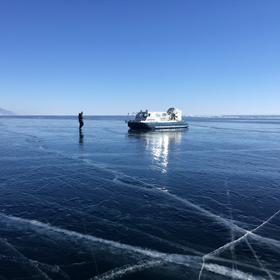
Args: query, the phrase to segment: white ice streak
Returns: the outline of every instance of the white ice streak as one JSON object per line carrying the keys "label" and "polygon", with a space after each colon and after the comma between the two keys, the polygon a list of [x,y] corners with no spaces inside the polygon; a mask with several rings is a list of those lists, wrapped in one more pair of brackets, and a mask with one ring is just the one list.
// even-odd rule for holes
{"label": "white ice streak", "polygon": [[[186,199],[180,197],[176,195],[169,192],[164,192],[155,187],[154,185],[150,184],[140,181],[140,182],[145,184],[150,188],[146,188],[147,191],[150,191],[160,193],[167,196],[172,199],[180,202],[186,206],[194,209],[208,217],[213,219],[222,224],[230,228],[231,229],[235,229],[236,231],[244,233],[246,230],[238,226],[231,221],[227,219],[213,213],[205,209],[198,205],[193,203]],[[135,186],[129,183],[118,180],[118,178],[114,178],[113,182],[121,184],[130,186],[135,187]]]}
{"label": "white ice streak", "polygon": [[[155,259],[155,261],[171,263],[188,267],[199,268],[201,264],[201,257],[186,255],[172,254],[164,253],[153,250],[146,249],[135,246],[125,244],[110,240],[100,238],[90,235],[86,234],[82,234],[74,231],[63,229],[58,227],[43,223],[39,221],[26,219],[18,217],[7,215],[0,212],[0,218],[5,219],[11,222],[15,222],[17,225],[22,224],[31,226],[33,230],[38,232],[47,234],[49,232],[58,233],[73,238],[90,241],[95,243],[99,243],[116,248],[137,253],[141,255]],[[222,266],[210,266],[205,264],[205,269],[209,271],[214,272],[218,274],[224,275],[225,272],[228,273],[229,268]],[[235,270],[235,273],[239,275],[248,275],[240,270]],[[241,278],[244,279],[251,279],[249,278]],[[253,278],[256,279],[262,279],[260,278]]]}
{"label": "white ice streak", "polygon": [[265,278],[258,276],[252,275],[248,273],[243,272],[239,270],[227,268],[227,267],[215,264],[205,264],[205,269],[210,272],[228,277],[229,277],[240,280],[265,280]]}
{"label": "white ice streak", "polygon": [[[228,180],[225,181],[225,186],[227,189],[227,201],[229,210],[230,220],[233,221],[232,209],[231,202],[230,192],[228,188]],[[231,252],[232,260],[235,260],[236,258],[235,253],[235,249],[233,245],[230,249]],[[230,230],[231,241],[234,241],[235,237],[234,231],[233,231],[231,227],[229,230]],[[232,265],[232,269],[235,269],[235,266],[233,262]],[[235,279],[233,276],[232,279]]]}
{"label": "white ice streak", "polygon": [[154,261],[143,261],[134,265],[126,265],[109,271],[102,274],[89,279],[90,280],[111,280],[123,277],[125,275],[137,272],[153,267],[157,266],[163,263],[162,261],[156,260]]}
{"label": "white ice streak", "polygon": [[[280,210],[279,210],[276,212],[257,227],[250,231],[246,231],[246,233],[242,236],[238,238],[233,241],[226,243],[226,244],[203,256],[203,261],[199,274],[199,279],[201,279],[203,271],[207,266],[207,265],[205,262],[207,258],[211,258],[211,256],[215,256],[219,255],[223,252],[228,248],[232,248],[233,247],[242,241],[255,232],[260,229],[268,223],[276,216],[280,213]],[[264,271],[264,272],[268,272],[265,268]],[[236,278],[234,275],[233,276]],[[244,278],[247,279],[249,278]]]}
{"label": "white ice streak", "polygon": [[14,222],[27,224],[34,227],[34,230],[41,230],[54,232],[69,236],[75,238],[87,240],[92,242],[99,243],[120,249],[134,252],[142,255],[147,257],[159,259],[163,260],[167,262],[173,263],[189,267],[191,264],[195,264],[200,263],[201,258],[199,257],[187,255],[173,254],[164,253],[152,250],[142,248],[135,246],[125,244],[110,240],[99,238],[91,235],[79,233],[74,231],[64,229],[34,220],[30,220],[18,217],[8,215],[0,213],[0,217],[7,219]]}
{"label": "white ice streak", "polygon": [[228,248],[232,246],[234,246],[240,242],[248,236],[252,234],[263,227],[265,225],[268,223],[276,216],[280,213],[280,210],[279,210],[276,212],[261,224],[257,227],[250,231],[246,231],[246,233],[242,236],[222,246],[207,254],[204,256],[207,257],[213,255],[217,255],[221,253],[227,249]]}
{"label": "white ice streak", "polygon": [[257,254],[252,246],[249,242],[247,238],[245,238],[245,241],[248,247],[252,253],[257,262],[262,269],[264,271],[265,271],[268,276],[270,280],[274,280],[274,278],[271,274],[266,268],[259,258]]}
{"label": "white ice streak", "polygon": [[202,276],[202,274],[205,268],[205,256],[202,257],[202,261],[201,270],[200,268],[198,279],[200,280]]}
{"label": "white ice streak", "polygon": [[[261,236],[255,233],[256,229],[252,231],[249,231],[237,225],[233,221],[218,215],[198,205],[193,203],[186,199],[178,196],[169,192],[164,191],[164,192],[159,189],[155,185],[144,182],[140,180],[136,180],[139,182],[144,184],[149,188],[145,188],[146,191],[155,192],[167,196],[172,199],[180,202],[186,206],[190,208],[194,209],[201,213],[207,217],[212,219],[225,226],[231,230],[231,231],[235,231],[239,233],[246,234],[250,234],[250,238],[251,237],[260,242],[271,247],[273,249],[280,249],[280,241],[273,239]],[[121,181],[117,178],[120,176],[116,176],[112,182],[136,188],[133,184]],[[131,177],[132,180],[136,178]]]}
{"label": "white ice streak", "polygon": [[[132,233],[140,234],[149,238],[152,240],[156,241],[181,250],[185,252],[187,252],[202,256],[204,253],[201,252],[189,247],[184,246],[184,245],[167,240],[151,234],[144,231],[139,230],[136,228],[132,228],[127,226],[107,219],[94,216],[92,216],[80,210],[78,210],[74,208],[69,208],[57,203],[48,201],[48,205],[50,205],[53,207],[59,207],[59,209],[64,209],[69,212],[74,212],[83,216],[88,215],[88,217],[92,219],[99,220],[105,223],[108,223],[113,226],[123,227],[123,230],[128,231]],[[111,201],[109,200],[103,200],[97,204],[92,207],[95,207],[101,204],[106,201]],[[30,194],[24,194],[26,195],[30,195],[35,201],[35,199],[39,200],[38,199],[37,197]]]}

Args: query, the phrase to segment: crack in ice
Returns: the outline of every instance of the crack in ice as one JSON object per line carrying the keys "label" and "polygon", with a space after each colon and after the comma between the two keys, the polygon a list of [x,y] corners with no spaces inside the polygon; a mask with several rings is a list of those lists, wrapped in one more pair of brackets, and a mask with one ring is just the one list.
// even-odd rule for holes
{"label": "crack in ice", "polygon": [[[261,224],[252,230],[250,231],[246,231],[246,233],[233,241],[227,243],[211,252],[208,253],[202,257],[203,261],[199,274],[199,280],[201,279],[203,271],[204,270],[206,266],[205,262],[207,258],[211,258],[211,256],[219,255],[220,254],[226,250],[228,248],[234,246],[239,243],[243,240],[247,238],[247,237],[255,232],[260,229],[268,223],[276,216],[280,213],[280,209],[277,211],[271,216],[267,219]],[[266,272],[266,270],[263,271]]]}
{"label": "crack in ice", "polygon": [[259,258],[254,249],[248,240],[247,236],[245,239],[245,241],[248,247],[252,253],[254,257],[259,265],[268,276],[270,280],[274,280],[274,278],[269,271],[268,271]]}
{"label": "crack in ice", "polygon": [[98,275],[94,277],[89,279],[90,280],[112,280],[114,279],[123,277],[125,275],[137,272],[150,268],[157,266],[163,263],[163,262],[159,260],[154,260],[156,261],[142,261],[136,264],[132,265],[127,265],[113,269],[100,275]]}
{"label": "crack in ice", "polygon": [[13,257],[21,260],[33,270],[33,274],[34,272],[36,273],[42,278],[40,279],[49,280],[53,280],[44,272],[36,265],[35,265],[33,261],[28,258],[11,244],[9,242],[2,238],[0,238],[0,245],[2,242],[2,245],[6,246],[9,251],[16,257]]}
{"label": "crack in ice", "polygon": [[[199,269],[201,262],[201,257],[194,256],[188,255],[184,255],[165,253],[125,244],[110,240],[99,238],[91,235],[83,234],[73,231],[61,228],[47,224],[34,220],[30,220],[18,217],[6,215],[7,214],[0,213],[0,217],[5,220],[16,223],[16,225],[21,224],[28,225],[32,227],[34,231],[43,234],[47,234],[49,230],[49,232],[57,233],[63,235],[84,240],[87,240],[95,243],[99,243],[116,248],[133,252],[152,259],[162,262],[171,263],[184,266],[185,267],[191,267]],[[223,266],[218,266],[218,269],[216,271],[212,266],[205,265],[205,269],[208,271],[213,272],[213,270],[218,274],[224,275],[224,272],[229,273],[228,268]],[[235,269],[235,273],[242,275],[245,275],[245,273]]]}

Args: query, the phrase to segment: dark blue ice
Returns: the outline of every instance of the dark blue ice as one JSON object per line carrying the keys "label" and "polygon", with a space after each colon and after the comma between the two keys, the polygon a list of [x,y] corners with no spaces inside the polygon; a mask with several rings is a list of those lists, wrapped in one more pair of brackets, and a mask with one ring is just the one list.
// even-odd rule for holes
{"label": "dark blue ice", "polygon": [[86,118],[82,136],[75,117],[0,117],[0,279],[161,279],[280,279],[280,118],[271,117],[223,118],[189,118],[190,129],[183,131],[168,131],[137,133],[129,132],[122,118]]}

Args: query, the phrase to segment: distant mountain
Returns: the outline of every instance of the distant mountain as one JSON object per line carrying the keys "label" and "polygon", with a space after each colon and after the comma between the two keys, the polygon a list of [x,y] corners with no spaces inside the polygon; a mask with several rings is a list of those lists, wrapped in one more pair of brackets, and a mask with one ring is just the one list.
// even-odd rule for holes
{"label": "distant mountain", "polygon": [[16,114],[12,112],[4,109],[2,108],[0,108],[0,115],[13,115]]}

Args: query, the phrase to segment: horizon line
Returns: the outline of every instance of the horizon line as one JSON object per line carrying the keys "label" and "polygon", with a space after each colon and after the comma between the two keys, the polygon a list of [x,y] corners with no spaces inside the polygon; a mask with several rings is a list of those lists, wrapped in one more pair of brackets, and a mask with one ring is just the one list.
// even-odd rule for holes
{"label": "horizon line", "polygon": [[[254,116],[275,117],[280,117],[280,114],[195,114],[191,115],[182,115],[185,117],[232,117],[241,116],[245,117]],[[1,115],[0,113],[0,117],[30,117],[35,116],[33,117],[39,116],[37,117],[59,116],[63,117],[72,116],[76,116],[79,114],[5,114]],[[90,116],[88,117],[95,116],[125,116],[125,117],[129,116],[133,116],[136,114],[84,114],[84,116]]]}

